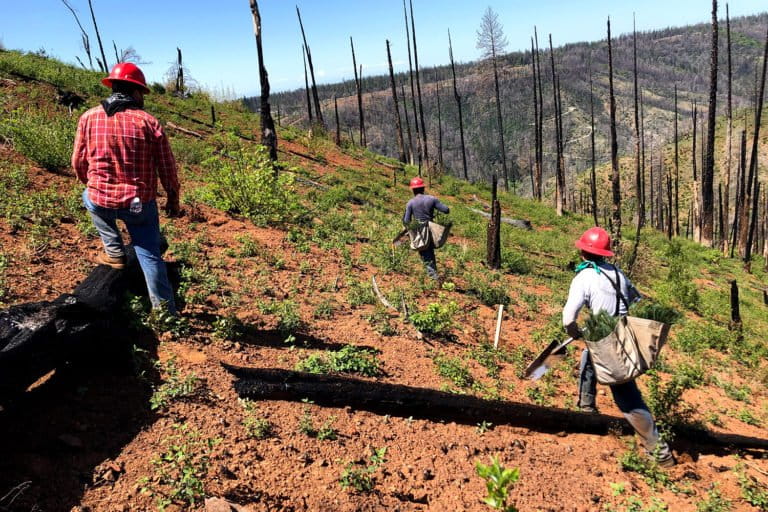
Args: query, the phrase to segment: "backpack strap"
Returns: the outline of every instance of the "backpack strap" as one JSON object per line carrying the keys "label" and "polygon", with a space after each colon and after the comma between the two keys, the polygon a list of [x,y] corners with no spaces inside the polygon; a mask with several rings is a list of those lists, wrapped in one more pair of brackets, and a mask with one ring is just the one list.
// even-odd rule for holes
{"label": "backpack strap", "polygon": [[616,279],[615,283],[607,274],[604,274],[606,278],[610,282],[616,293],[616,306],[614,316],[619,316],[620,308],[620,303],[623,302],[627,310],[629,310],[629,305],[625,297],[621,292],[620,285],[620,278],[618,269],[615,265],[614,268]]}

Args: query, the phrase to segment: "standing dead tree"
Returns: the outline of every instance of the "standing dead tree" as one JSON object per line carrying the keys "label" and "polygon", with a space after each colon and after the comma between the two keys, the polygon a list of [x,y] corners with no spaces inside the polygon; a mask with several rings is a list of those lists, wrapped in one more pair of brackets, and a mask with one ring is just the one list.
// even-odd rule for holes
{"label": "standing dead tree", "polygon": [[325,125],[322,113],[316,84],[310,47],[308,46],[302,21],[298,5],[296,9],[305,48],[306,48],[306,55],[310,71],[310,74],[312,82],[312,93],[314,104],[316,121],[324,130]]}
{"label": "standing dead tree", "polygon": [[609,67],[609,91],[610,113],[611,151],[612,177],[612,240],[614,252],[619,254],[621,245],[621,200],[620,177],[618,155],[618,145],[616,123],[616,103],[614,93],[613,68],[613,62],[610,25],[610,17],[607,22],[608,59]]}
{"label": "standing dead tree", "polygon": [[437,173],[441,175],[444,171],[443,148],[443,141],[442,118],[441,110],[440,91],[440,82],[436,72],[435,81],[435,91],[437,107],[438,121],[438,164]]}
{"label": "standing dead tree", "polygon": [[591,128],[590,132],[591,148],[591,170],[590,181],[591,203],[591,207],[594,223],[595,226],[599,226],[597,198],[596,173],[596,158],[595,135],[594,106],[594,99],[593,84],[591,66],[590,67],[590,112]]}
{"label": "standing dead tree", "polygon": [[335,143],[338,147],[341,144],[340,125],[337,98],[334,94],[334,100],[335,122],[336,126],[335,135]]}
{"label": "standing dead tree", "polygon": [[[364,147],[367,146],[364,118],[362,96],[362,86],[361,82],[362,76],[358,77],[358,70],[356,62],[353,40],[350,35],[350,43],[351,47],[355,82],[358,105],[360,140],[360,145]],[[362,75],[362,65],[359,73]]]}
{"label": "standing dead tree", "polygon": [[396,132],[399,151],[399,158],[402,163],[407,163],[407,158],[403,139],[403,135],[396,84],[394,76],[389,40],[386,40],[387,55],[391,89],[394,106],[396,126]]}
{"label": "standing dead tree", "polygon": [[183,96],[185,88],[184,81],[184,69],[182,63],[182,54],[181,50],[177,46],[177,74],[175,84],[176,92]]}
{"label": "standing dead tree", "polygon": [[312,105],[311,101],[307,70],[306,53],[306,47],[302,44],[302,51],[304,68],[305,88],[307,107],[308,121],[311,127],[313,123]]}
{"label": "standing dead tree", "polygon": [[718,53],[718,35],[717,0],[712,0],[712,29],[710,63],[710,79],[706,151],[706,158],[702,169],[701,192],[702,196],[701,227],[701,242],[708,247],[712,247],[714,240],[714,189],[713,185],[714,177],[714,154],[716,119],[717,87]]}
{"label": "standing dead tree", "polygon": [[[749,176],[746,189],[746,198],[745,205],[747,208],[753,197],[757,195],[756,187],[752,187],[752,181],[757,182],[757,170],[758,146],[764,95],[765,91],[766,69],[766,65],[768,62],[768,32],[766,32],[766,39],[765,43],[762,67],[762,74],[758,84],[756,84],[759,89],[756,103],[752,145],[749,166]],[[750,234],[752,230],[752,223],[747,223],[748,213],[743,213],[740,237],[742,256],[746,265],[749,265],[750,251]]]}
{"label": "standing dead tree", "polygon": [[258,7],[257,0],[249,0],[253,21],[254,33],[256,41],[260,81],[260,120],[261,144],[267,147],[269,151],[269,156],[272,161],[277,161],[277,137],[273,119],[271,115],[271,111],[269,101],[270,88],[267,71],[264,64],[262,43],[261,36],[261,19]]}
{"label": "standing dead tree", "polygon": [[414,148],[413,137],[408,114],[407,107],[407,99],[404,86],[401,82],[401,96],[403,99],[403,110],[406,129],[406,133],[408,142],[408,148],[409,162],[412,166],[415,162],[414,157]]}
{"label": "standing dead tree", "polygon": [[89,62],[89,66],[92,71],[93,69],[93,65],[89,37],[87,33],[83,27],[76,12],[67,0],[62,0],[62,2],[70,11],[75,19],[78,26],[80,28],[83,47]]}
{"label": "standing dead tree", "polygon": [[96,20],[94,11],[93,9],[92,0],[88,0],[90,12],[92,17],[93,24],[101,54],[101,62],[97,57],[97,63],[99,63],[102,71],[106,74],[109,70],[108,65],[105,55],[101,39]]}
{"label": "standing dead tree", "polygon": [[561,120],[560,96],[559,85],[559,80],[556,73],[552,40],[551,34],[549,34],[550,56],[553,90],[553,100],[555,113],[554,117],[555,129],[556,163],[556,185],[555,200],[556,212],[558,216],[563,216],[565,205],[565,181],[563,163],[562,144],[563,138]]}
{"label": "standing dead tree", "polygon": [[538,139],[537,166],[538,180],[537,199],[541,202],[543,195],[543,121],[544,117],[543,108],[543,89],[542,84],[541,55],[539,49],[537,27],[534,27],[535,54],[538,96]]}
{"label": "standing dead tree", "polygon": [[503,52],[506,47],[508,42],[503,32],[503,28],[496,13],[488,6],[483,16],[480,27],[477,32],[477,42],[476,47],[481,50],[483,58],[490,59],[492,65],[494,80],[499,141],[503,176],[505,190],[509,192],[509,179],[504,138],[504,133],[497,62],[497,55]]}
{"label": "standing dead tree", "polygon": [[[403,4],[405,28],[409,67],[409,74],[411,94],[412,109],[414,120],[414,128],[416,141],[417,145],[418,169],[419,176],[421,176],[421,167],[423,156],[423,150],[420,136],[420,132],[418,118],[418,111],[416,101],[416,94],[414,82],[414,78],[410,38],[410,32],[408,24],[408,14],[405,0],[403,0]],[[413,148],[413,141],[410,129],[410,121],[406,118],[411,147]],[[411,162],[413,165],[413,157]]]}
{"label": "standing dead tree", "polygon": [[414,62],[418,100],[419,116],[422,139],[423,163],[429,168],[430,166],[429,161],[426,129],[425,124],[419,70],[417,44],[412,0],[409,1],[410,7],[411,26],[412,36]]}
{"label": "standing dead tree", "polygon": [[534,122],[533,124],[534,136],[535,172],[533,173],[532,188],[532,197],[541,200],[541,171],[539,155],[539,137],[540,133],[539,128],[539,114],[538,110],[539,104],[536,58],[536,53],[533,36],[531,39],[531,61],[533,85]]}
{"label": "standing dead tree", "polygon": [[461,146],[462,162],[463,175],[465,180],[469,180],[465,145],[464,130],[461,96],[459,94],[457,86],[456,74],[451,41],[450,30],[448,30],[449,46],[449,56],[451,64],[454,98],[457,104],[459,121],[460,141]]}
{"label": "standing dead tree", "polygon": [[675,235],[679,237],[680,235],[679,206],[679,145],[678,122],[678,107],[677,84],[675,84],[674,89],[674,156],[675,176],[674,195]]}
{"label": "standing dead tree", "polygon": [[501,209],[500,204],[497,198],[497,186],[498,182],[497,177],[494,173],[492,180],[492,197],[491,212],[487,229],[487,264],[490,269],[499,269],[501,265],[501,246],[500,237],[501,215]]}
{"label": "standing dead tree", "polygon": [[635,185],[636,191],[635,195],[636,199],[636,227],[635,238],[631,255],[629,259],[628,268],[630,274],[635,263],[641,238],[641,230],[643,226],[645,218],[645,207],[643,189],[643,178],[641,166],[641,146],[640,127],[639,110],[638,87],[637,50],[637,38],[635,20],[633,15],[633,78],[634,86],[633,90],[634,104],[635,152]]}
{"label": "standing dead tree", "polygon": [[721,240],[723,255],[728,255],[729,251],[730,213],[729,207],[732,158],[733,149],[732,145],[733,137],[732,85],[732,53],[729,14],[728,4],[726,2],[726,38],[727,60],[727,104],[726,108],[727,128],[724,173],[723,181],[724,185],[723,197],[722,214],[723,223],[721,229],[722,233]]}

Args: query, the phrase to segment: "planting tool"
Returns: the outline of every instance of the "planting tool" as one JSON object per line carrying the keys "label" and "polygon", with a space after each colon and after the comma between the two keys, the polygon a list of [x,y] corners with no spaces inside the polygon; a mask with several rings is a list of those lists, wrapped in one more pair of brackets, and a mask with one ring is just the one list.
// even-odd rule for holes
{"label": "planting tool", "polygon": [[408,230],[409,229],[405,228],[393,239],[392,243],[393,247],[396,247],[403,243],[403,238],[408,232]]}
{"label": "planting tool", "polygon": [[568,339],[558,344],[558,340],[553,340],[534,360],[526,369],[523,376],[532,380],[537,380],[547,373],[553,362],[550,357],[558,353],[568,345],[574,341],[574,338],[570,337]]}

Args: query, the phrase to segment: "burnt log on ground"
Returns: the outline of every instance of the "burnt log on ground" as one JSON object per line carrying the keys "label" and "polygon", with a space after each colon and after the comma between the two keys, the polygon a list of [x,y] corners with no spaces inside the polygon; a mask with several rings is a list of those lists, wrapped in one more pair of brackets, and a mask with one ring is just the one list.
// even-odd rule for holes
{"label": "burnt log on ground", "polygon": [[126,331],[120,310],[127,291],[146,296],[145,282],[132,248],[127,246],[128,262],[124,270],[117,270],[105,265],[99,265],[70,293],[66,293],[51,301],[42,301],[17,305],[0,312],[0,396],[7,397],[24,391],[42,376],[68,362],[85,356],[96,347],[113,344],[116,334]]}
{"label": "burnt log on ground", "polygon": [[[336,375],[320,375],[273,368],[246,368],[223,364],[226,369],[236,377],[235,390],[242,398],[296,401],[308,399],[321,406],[338,407],[349,406],[379,414],[439,421],[451,421],[471,425],[485,420],[497,425],[503,424],[551,433],[567,432],[605,435],[612,432],[632,433],[632,429],[623,418],[500,400],[489,400],[467,395],[460,395],[424,388],[371,381]],[[679,437],[694,445],[711,445],[750,449],[768,450],[768,440],[738,435],[715,433],[704,429],[686,426],[676,428]]]}

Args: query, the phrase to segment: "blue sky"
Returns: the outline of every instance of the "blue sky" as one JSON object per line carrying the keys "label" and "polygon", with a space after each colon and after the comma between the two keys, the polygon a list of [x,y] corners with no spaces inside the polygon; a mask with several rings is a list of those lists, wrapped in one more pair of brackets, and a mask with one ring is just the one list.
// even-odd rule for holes
{"label": "blue sky", "polygon": [[[230,90],[241,96],[259,93],[255,43],[248,0],[186,0],[133,0],[124,3],[113,0],[92,0],[109,64],[114,64],[113,38],[121,49],[132,45],[148,64],[143,67],[149,81],[161,81],[180,46],[193,78],[210,91]],[[475,46],[476,32],[485,9],[490,5],[499,15],[512,50],[529,48],[534,24],[538,26],[541,43],[552,32],[555,45],[604,38],[606,16],[611,16],[614,34],[632,31],[632,14],[636,12],[638,31],[705,22],[710,18],[711,2],[704,0],[540,0],[536,1],[504,0],[413,0],[421,67],[448,63],[447,31],[450,27],[456,61],[471,61],[480,56]],[[265,58],[273,91],[303,87],[300,32],[294,7],[300,6],[318,82],[332,82],[352,77],[349,36],[354,38],[357,59],[366,75],[386,73],[386,39],[391,39],[396,71],[408,68],[402,0],[260,0]],[[76,23],[60,0],[1,0],[0,40],[6,48],[33,51],[44,47],[49,55],[74,63],[76,54],[85,60]],[[730,0],[731,17],[766,11],[765,0]],[[92,47],[98,52],[86,0],[70,0],[91,36]],[[725,18],[725,2],[720,3],[720,15]]]}

